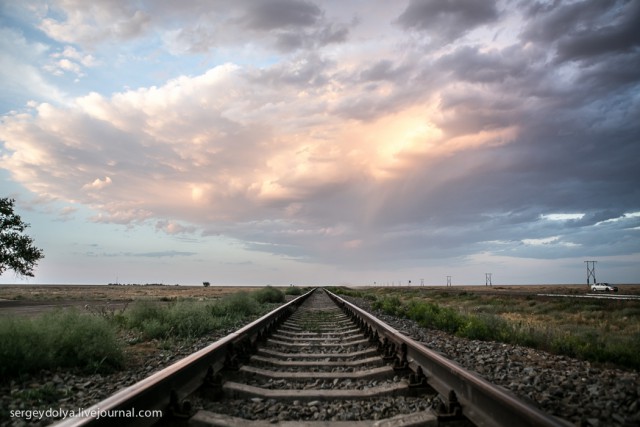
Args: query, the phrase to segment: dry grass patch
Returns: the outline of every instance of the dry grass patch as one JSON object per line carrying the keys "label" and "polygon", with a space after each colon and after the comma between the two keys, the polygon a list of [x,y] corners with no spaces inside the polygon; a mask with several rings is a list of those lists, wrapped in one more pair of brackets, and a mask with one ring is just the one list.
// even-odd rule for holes
{"label": "dry grass patch", "polygon": [[[368,295],[375,298],[374,307],[392,315],[411,318],[425,327],[442,330],[456,335],[473,339],[497,341],[528,346],[596,362],[606,363],[640,370],[640,300],[587,299],[537,296],[525,293],[512,292],[505,294],[498,293],[436,290],[425,288],[377,288],[366,291],[359,290],[359,296]],[[354,294],[354,290],[346,290],[346,294]]]}

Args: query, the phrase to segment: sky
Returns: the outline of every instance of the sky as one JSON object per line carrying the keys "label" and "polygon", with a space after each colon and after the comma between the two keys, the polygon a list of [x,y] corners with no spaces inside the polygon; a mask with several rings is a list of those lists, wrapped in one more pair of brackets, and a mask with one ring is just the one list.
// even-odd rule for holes
{"label": "sky", "polygon": [[595,260],[597,281],[640,284],[640,57],[640,1],[404,0],[179,0],[5,0],[0,2],[0,196],[16,199],[16,210],[31,227],[26,230],[45,255],[28,279],[5,271],[0,283],[142,283],[236,285],[423,285],[460,285],[485,285],[488,272],[494,284],[587,283],[586,260]]}

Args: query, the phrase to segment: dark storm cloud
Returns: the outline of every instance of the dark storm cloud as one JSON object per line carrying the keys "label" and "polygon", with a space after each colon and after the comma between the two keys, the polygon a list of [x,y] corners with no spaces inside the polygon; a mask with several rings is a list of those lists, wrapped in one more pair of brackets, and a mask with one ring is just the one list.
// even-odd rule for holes
{"label": "dark storm cloud", "polygon": [[573,3],[556,2],[548,4],[537,3],[530,7],[528,15],[530,20],[522,35],[523,40],[530,40],[555,46],[559,61],[581,60],[600,55],[608,55],[620,52],[631,52],[640,45],[640,31],[638,31],[638,22],[640,22],[640,3],[636,1],[619,1],[593,0]]}
{"label": "dark storm cloud", "polygon": [[337,23],[328,22],[322,9],[312,2],[293,0],[279,0],[275,1],[248,3],[244,16],[237,21],[247,30],[264,33],[270,33],[274,38],[274,47],[279,50],[285,52],[301,49],[312,49],[334,43],[340,43],[346,40],[349,30],[347,26]]}
{"label": "dark storm cloud", "polygon": [[450,54],[444,56],[438,61],[437,66],[440,71],[447,73],[451,73],[455,78],[471,82],[484,83],[501,83],[510,78],[518,79],[524,76],[527,72],[527,68],[529,64],[528,58],[522,54],[520,46],[514,46],[506,48],[502,50],[495,50],[487,52],[481,52],[478,46],[462,46]]}
{"label": "dark storm cloud", "polygon": [[407,29],[413,29],[427,32],[433,39],[448,41],[453,41],[479,26],[493,22],[498,18],[499,14],[494,0],[462,0],[458,1],[422,0],[411,0],[405,11],[397,19],[398,24]]}
{"label": "dark storm cloud", "polygon": [[285,30],[276,32],[274,45],[279,50],[285,52],[301,49],[307,49],[312,50],[327,45],[335,43],[343,43],[347,38],[349,31],[347,27],[339,24],[328,24],[317,29],[311,30]]}
{"label": "dark storm cloud", "polygon": [[266,31],[284,28],[293,28],[310,27],[317,23],[323,16],[322,10],[316,5],[310,2],[294,0],[276,0],[267,2],[263,1],[255,2],[253,6],[248,9],[242,21],[247,28]]}

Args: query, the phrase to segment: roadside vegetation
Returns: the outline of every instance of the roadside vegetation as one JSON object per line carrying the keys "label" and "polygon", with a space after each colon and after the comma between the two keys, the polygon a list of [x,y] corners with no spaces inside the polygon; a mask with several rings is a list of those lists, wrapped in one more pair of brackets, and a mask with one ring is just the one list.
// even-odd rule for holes
{"label": "roadside vegetation", "polygon": [[85,371],[102,372],[121,367],[123,360],[122,348],[117,341],[115,327],[105,319],[73,310],[64,311],[59,310],[44,314],[36,318],[0,318],[0,378],[4,378],[56,367],[74,367]]}
{"label": "roadside vegetation", "polygon": [[552,298],[518,295],[485,295],[469,292],[443,292],[426,289],[399,289],[381,288],[365,291],[355,291],[351,289],[335,288],[336,293],[368,299],[374,308],[394,316],[412,319],[425,328],[437,329],[457,336],[471,339],[502,342],[530,347],[594,362],[610,364],[640,370],[640,301]]}
{"label": "roadside vegetation", "polygon": [[145,300],[135,301],[123,309],[80,311],[75,309],[59,310],[32,318],[19,318],[0,317],[0,380],[59,368],[73,368],[87,373],[112,371],[123,367],[125,360],[125,349],[128,344],[117,337],[125,335],[140,337],[134,341],[162,340],[171,341],[198,338],[217,331],[238,327],[242,324],[265,313],[284,302],[285,294],[277,288],[267,287],[253,292],[237,292],[216,300]]}

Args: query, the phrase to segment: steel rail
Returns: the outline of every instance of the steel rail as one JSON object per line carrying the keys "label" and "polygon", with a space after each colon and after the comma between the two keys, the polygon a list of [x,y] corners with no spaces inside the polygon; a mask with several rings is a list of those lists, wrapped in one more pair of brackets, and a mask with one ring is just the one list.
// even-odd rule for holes
{"label": "steel rail", "polygon": [[315,291],[315,289],[275,309],[251,323],[198,351],[99,402],[87,409],[78,417],[68,418],[54,425],[61,427],[99,426],[116,425],[120,426],[129,425],[143,426],[157,423],[161,418],[145,417],[136,417],[142,411],[160,410],[165,416],[170,410],[172,395],[181,399],[189,395],[202,385],[211,366],[215,373],[222,368],[229,354],[236,345],[248,339],[253,340],[266,329],[274,326],[288,313],[290,308],[299,305]]}
{"label": "steel rail", "polygon": [[404,335],[365,311],[329,291],[325,290],[339,305],[378,332],[380,339],[386,338],[395,343],[398,350],[404,344],[407,350],[406,354],[407,360],[420,366],[426,376],[427,383],[447,400],[451,391],[455,392],[463,414],[477,426],[497,427],[530,426],[566,427],[572,424],[548,414],[533,406],[526,403],[504,388],[492,384],[483,378]]}

